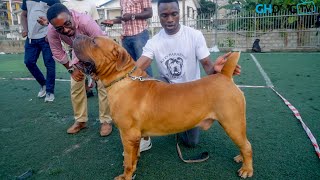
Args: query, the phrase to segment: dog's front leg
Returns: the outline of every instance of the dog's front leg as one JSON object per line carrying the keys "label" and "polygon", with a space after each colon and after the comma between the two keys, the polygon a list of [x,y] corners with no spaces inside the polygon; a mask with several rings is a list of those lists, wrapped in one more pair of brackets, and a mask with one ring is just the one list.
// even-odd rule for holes
{"label": "dog's front leg", "polygon": [[138,159],[139,145],[140,145],[141,133],[137,130],[130,129],[130,130],[120,131],[121,138],[124,150],[124,173],[121,175],[115,178],[117,180],[131,180],[134,172],[135,172],[137,164]]}

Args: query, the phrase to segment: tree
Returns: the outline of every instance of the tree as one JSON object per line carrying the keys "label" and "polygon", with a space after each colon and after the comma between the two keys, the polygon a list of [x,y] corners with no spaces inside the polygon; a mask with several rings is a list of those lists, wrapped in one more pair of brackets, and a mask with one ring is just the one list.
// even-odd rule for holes
{"label": "tree", "polygon": [[205,14],[215,14],[216,6],[217,5],[213,2],[208,0],[200,0],[199,4],[200,6],[201,7],[197,9],[198,13],[198,15]]}

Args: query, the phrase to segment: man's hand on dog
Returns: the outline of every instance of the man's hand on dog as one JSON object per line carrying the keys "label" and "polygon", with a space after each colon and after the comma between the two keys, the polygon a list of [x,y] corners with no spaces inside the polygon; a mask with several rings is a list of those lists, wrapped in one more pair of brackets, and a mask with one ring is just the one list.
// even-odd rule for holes
{"label": "man's hand on dog", "polygon": [[74,80],[78,82],[83,80],[85,76],[84,75],[79,69],[75,68],[76,69],[72,72],[71,76]]}
{"label": "man's hand on dog", "polygon": [[[227,59],[232,52],[228,52],[230,53],[227,53],[223,55],[218,57],[214,63],[213,67],[214,65],[214,68],[215,72],[219,72],[220,73],[223,67],[227,60]],[[237,64],[236,68],[233,73],[233,75],[240,75],[241,73],[241,66]]]}

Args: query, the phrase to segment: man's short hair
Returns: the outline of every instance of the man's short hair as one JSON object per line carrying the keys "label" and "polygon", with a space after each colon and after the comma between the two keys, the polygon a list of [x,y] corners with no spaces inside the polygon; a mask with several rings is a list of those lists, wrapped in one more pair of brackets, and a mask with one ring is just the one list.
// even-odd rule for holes
{"label": "man's short hair", "polygon": [[158,0],[157,6],[159,7],[160,3],[167,3],[176,2],[179,8],[179,5],[178,0]]}
{"label": "man's short hair", "polygon": [[68,14],[71,14],[67,7],[60,3],[57,3],[53,5],[48,9],[47,14],[47,18],[49,22],[53,19],[57,17],[60,13],[64,12]]}

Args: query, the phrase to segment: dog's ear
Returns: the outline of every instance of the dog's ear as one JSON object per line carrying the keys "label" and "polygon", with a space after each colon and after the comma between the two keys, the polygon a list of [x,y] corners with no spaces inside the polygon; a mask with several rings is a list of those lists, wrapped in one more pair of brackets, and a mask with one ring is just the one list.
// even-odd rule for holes
{"label": "dog's ear", "polygon": [[115,45],[113,53],[115,55],[116,59],[116,69],[117,71],[121,71],[125,65],[129,62],[128,54],[125,50],[125,49],[118,45]]}
{"label": "dog's ear", "polygon": [[169,59],[165,62],[165,64],[168,68],[170,66],[168,65],[170,60],[171,60],[171,58]]}

